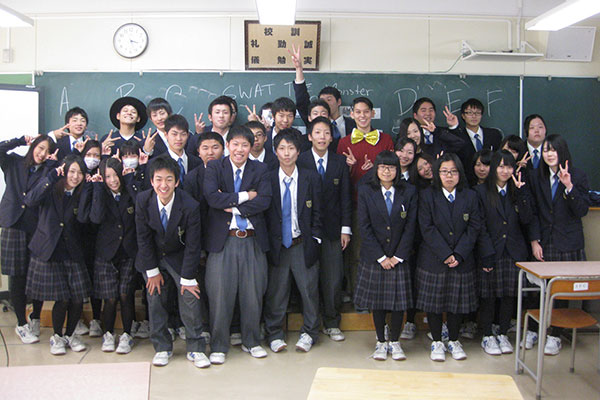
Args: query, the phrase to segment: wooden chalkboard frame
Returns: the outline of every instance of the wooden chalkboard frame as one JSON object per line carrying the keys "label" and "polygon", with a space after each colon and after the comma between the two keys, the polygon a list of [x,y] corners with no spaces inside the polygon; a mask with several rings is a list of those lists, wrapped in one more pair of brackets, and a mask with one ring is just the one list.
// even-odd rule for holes
{"label": "wooden chalkboard frame", "polygon": [[[244,37],[245,59],[245,70],[250,71],[294,71],[296,68],[284,67],[278,68],[254,67],[250,64],[249,55],[249,42],[248,27],[252,24],[260,24],[260,22],[256,20],[244,20]],[[319,71],[320,59],[320,51],[321,29],[321,21],[296,21],[294,25],[315,25],[317,28],[316,51],[316,60],[314,68],[307,67],[303,68],[306,71]]]}

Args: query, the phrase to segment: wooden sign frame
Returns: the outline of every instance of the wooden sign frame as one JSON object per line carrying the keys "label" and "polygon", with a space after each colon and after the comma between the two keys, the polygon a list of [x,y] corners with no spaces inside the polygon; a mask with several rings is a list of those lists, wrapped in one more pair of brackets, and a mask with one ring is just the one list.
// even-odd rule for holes
{"label": "wooden sign frame", "polygon": [[[302,43],[301,52],[304,71],[319,71],[320,45],[321,21],[296,21],[293,26],[270,25],[260,25],[259,21],[248,19],[245,23],[245,70],[272,70],[291,71],[295,70],[288,51],[292,47],[290,42],[296,39]],[[308,26],[316,28],[316,33],[304,34],[307,30],[302,28]],[[265,33],[260,39],[251,31],[258,29]],[[311,63],[304,63],[306,57]],[[265,40],[266,36],[272,37]]]}

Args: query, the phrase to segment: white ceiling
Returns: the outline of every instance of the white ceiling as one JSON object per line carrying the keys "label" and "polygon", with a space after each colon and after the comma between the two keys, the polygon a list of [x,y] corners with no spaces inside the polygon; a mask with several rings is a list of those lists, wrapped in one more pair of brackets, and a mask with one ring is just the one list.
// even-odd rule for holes
{"label": "white ceiling", "polygon": [[[297,0],[297,12],[302,13],[321,14],[352,13],[369,14],[388,14],[392,13],[405,14],[501,16],[515,17],[519,16],[519,4],[522,4],[522,17],[535,17],[565,1],[563,0],[430,0],[426,1],[402,0],[378,0],[374,1],[356,0]],[[100,1],[86,0],[1,0],[1,3],[27,15],[33,16],[41,14],[133,13],[156,12],[198,12],[221,13],[255,13],[255,0],[227,0],[223,1],[205,0],[104,0]]]}

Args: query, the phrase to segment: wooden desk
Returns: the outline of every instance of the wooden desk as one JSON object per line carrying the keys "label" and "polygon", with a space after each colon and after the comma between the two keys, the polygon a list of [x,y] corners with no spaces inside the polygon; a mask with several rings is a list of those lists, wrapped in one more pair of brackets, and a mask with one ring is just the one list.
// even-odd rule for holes
{"label": "wooden desk", "polygon": [[[516,265],[520,268],[518,284],[517,323],[516,341],[515,346],[516,351],[515,360],[515,370],[519,375],[525,370],[533,377],[536,382],[536,399],[541,399],[541,386],[543,371],[544,346],[547,328],[546,313],[546,303],[545,299],[549,284],[554,278],[563,279],[561,278],[586,281],[600,280],[600,261],[570,261],[568,262],[517,262]],[[540,299],[539,303],[540,317],[540,321],[538,329],[538,338],[537,367],[535,372],[526,366],[520,356],[521,351],[525,352],[525,348],[521,349],[520,344],[522,340],[522,301],[523,293],[527,291],[540,291]],[[524,281],[525,273],[528,273],[538,280],[539,288],[524,288]]]}
{"label": "wooden desk", "polygon": [[447,373],[412,371],[392,371],[337,368],[319,368],[316,374],[308,396],[308,400],[342,400],[365,399],[369,400],[382,399],[476,399],[480,400],[503,399],[523,399],[512,377],[506,375]]}

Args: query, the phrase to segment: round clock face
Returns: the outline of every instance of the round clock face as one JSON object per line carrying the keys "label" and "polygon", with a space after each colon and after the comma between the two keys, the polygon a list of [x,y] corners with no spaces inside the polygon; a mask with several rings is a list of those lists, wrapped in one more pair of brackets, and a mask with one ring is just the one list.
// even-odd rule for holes
{"label": "round clock face", "polygon": [[142,26],[132,23],[121,25],[117,30],[113,38],[113,45],[118,54],[127,58],[133,58],[142,54],[148,46],[148,35]]}

